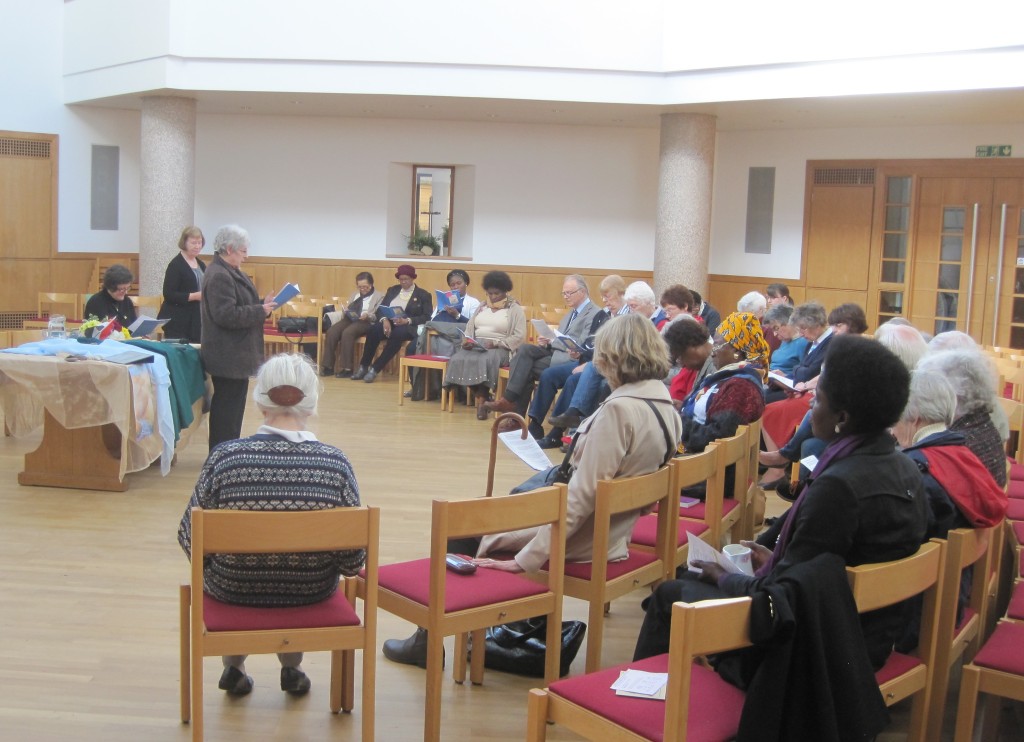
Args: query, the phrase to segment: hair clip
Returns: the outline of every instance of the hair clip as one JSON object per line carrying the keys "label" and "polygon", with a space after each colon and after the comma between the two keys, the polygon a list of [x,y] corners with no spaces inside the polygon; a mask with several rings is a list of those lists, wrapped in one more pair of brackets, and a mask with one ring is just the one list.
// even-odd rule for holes
{"label": "hair clip", "polygon": [[295,406],[304,399],[305,395],[301,390],[294,386],[288,385],[281,385],[270,389],[267,393],[268,398],[276,405],[286,407]]}

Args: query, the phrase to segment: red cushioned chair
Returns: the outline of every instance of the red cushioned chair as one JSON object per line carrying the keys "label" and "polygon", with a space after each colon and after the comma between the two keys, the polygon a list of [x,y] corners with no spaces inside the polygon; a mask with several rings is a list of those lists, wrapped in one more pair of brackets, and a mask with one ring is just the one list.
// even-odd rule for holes
{"label": "red cushioned chair", "polygon": [[378,508],[336,508],[305,512],[283,512],[191,509],[192,554],[191,583],[180,587],[181,715],[183,723],[191,720],[193,741],[203,740],[203,658],[209,656],[286,652],[332,651],[330,702],[332,712],[351,711],[354,705],[354,649],[362,650],[362,740],[374,739],[376,608],[376,590],[369,590],[364,600],[362,618],[355,609],[356,581],[350,577],[330,599],[312,605],[283,608],[257,608],[226,604],[202,592],[202,600],[193,600],[193,586],[203,585],[203,557],[212,553],[230,554],[334,551],[366,548],[365,582],[376,587],[379,517]]}
{"label": "red cushioned chair", "polygon": [[[704,502],[680,511],[680,517],[688,521],[706,523],[712,532],[705,539],[718,550],[726,543],[726,535],[736,533],[737,538],[753,538],[753,517],[749,510],[751,458],[751,442],[754,447],[754,472],[756,477],[756,450],[760,440],[760,427],[748,426],[739,426],[735,435],[715,442],[718,458],[718,468],[722,482],[714,491],[709,491]],[[732,493],[724,493],[724,472],[728,466],[735,466],[734,486]]]}
{"label": "red cushioned chair", "polygon": [[[941,592],[942,600],[938,616],[936,656],[932,680],[927,739],[941,739],[951,667],[961,658],[970,661],[984,637],[989,607],[989,584],[982,576],[991,574],[991,563],[998,544],[994,538],[1002,524],[988,528],[974,529],[966,528],[951,530],[947,535],[947,548]],[[962,571],[973,567],[972,589],[961,620],[957,625],[956,617]]]}
{"label": "red cushioned chair", "polygon": [[[615,740],[716,741],[730,739],[737,733],[744,700],[743,692],[721,679],[715,672],[696,662],[695,657],[749,646],[750,599],[746,597],[693,603],[675,603],[673,610],[669,653],[556,682],[543,689],[532,689],[529,696],[527,742],[539,742],[545,739],[547,722],[557,723],[590,740]],[[648,699],[618,696],[610,687],[624,669],[669,673],[664,707]]]}
{"label": "red cushioned chair", "polygon": [[[471,680],[475,685],[483,682],[485,628],[496,625],[543,615],[547,617],[545,680],[553,682],[559,675],[566,506],[566,485],[557,485],[522,494],[454,502],[433,501],[430,558],[383,566],[379,570],[378,602],[381,608],[428,630],[425,703],[424,740],[435,742],[440,739],[441,685],[443,669],[443,638],[453,634],[458,636],[452,674],[458,683],[465,681],[468,633],[472,631],[473,645],[479,650],[472,653]],[[448,539],[484,535],[540,526],[551,526],[550,570],[544,583],[516,574],[481,567],[468,576],[446,571],[445,558]],[[373,589],[367,584],[361,590]]]}
{"label": "red cushioned chair", "polygon": [[920,547],[915,554],[900,560],[846,568],[850,584],[859,613],[864,613],[900,603],[919,594],[924,594],[918,647],[913,654],[892,653],[883,668],[875,674],[886,705],[890,706],[913,696],[908,739],[912,742],[923,742],[926,738],[929,702],[936,657],[938,619],[941,608],[942,579],[945,560],[946,541],[934,539]]}
{"label": "red cushioned chair", "polygon": [[[711,444],[702,453],[675,458],[670,463],[673,480],[670,486],[672,492],[679,493],[681,489],[701,483],[706,483],[707,496],[712,499],[721,499],[723,479],[715,444]],[[670,508],[675,512],[670,512],[668,520],[677,524],[675,539],[671,535],[666,539],[668,546],[667,554],[662,558],[666,568],[664,579],[673,579],[676,568],[686,562],[688,551],[688,537],[690,533],[709,541],[713,530],[710,524],[704,521],[680,517],[683,511],[679,506],[679,497],[670,498]],[[629,548],[654,553],[657,544],[658,524],[657,514],[653,513],[640,517],[635,525]],[[702,502],[692,507],[698,507],[707,512]]]}
{"label": "red cushioned chair", "polygon": [[[675,539],[672,532],[676,519],[672,514],[671,499],[678,498],[678,490],[673,492],[670,466],[665,466],[649,475],[598,481],[594,514],[593,559],[591,563],[565,562],[564,594],[589,602],[586,672],[596,671],[600,666],[606,604],[638,588],[658,583],[666,576],[665,560],[671,553]],[[631,549],[627,558],[620,561],[608,562],[611,519],[615,516],[650,507],[657,504],[656,544],[652,553]],[[553,563],[545,569],[555,570]]]}
{"label": "red cushioned chair", "polygon": [[955,737],[955,742],[970,742],[973,736],[978,693],[988,694],[984,707],[985,730],[981,737],[988,742],[995,739],[998,722],[999,698],[1006,698],[1024,702],[1024,624],[1010,621],[999,621],[995,630],[979,651],[972,662],[964,667],[961,682]]}

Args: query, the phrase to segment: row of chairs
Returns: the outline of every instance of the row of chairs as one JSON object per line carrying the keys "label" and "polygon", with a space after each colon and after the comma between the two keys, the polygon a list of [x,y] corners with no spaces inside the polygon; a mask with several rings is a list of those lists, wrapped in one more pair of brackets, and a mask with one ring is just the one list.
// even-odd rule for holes
{"label": "row of chairs", "polygon": [[[548,616],[547,647],[560,647],[562,595],[587,601],[590,605],[586,666],[588,673],[600,668],[605,609],[613,599],[671,577],[686,558],[686,534],[692,531],[718,544],[730,529],[749,527],[745,514],[759,434],[755,425],[697,455],[677,459],[650,475],[599,482],[595,505],[594,562],[586,564],[564,562],[565,484],[520,495],[433,503],[430,557],[395,565],[377,566],[378,517],[376,508],[343,509],[313,513],[263,513],[192,510],[193,558],[191,585],[181,586],[181,623],[182,721],[193,721],[193,739],[202,739],[202,657],[211,655],[328,649],[332,651],[331,711],[353,707],[353,650],[363,649],[363,739],[372,739],[376,610],[377,606],[428,630],[424,740],[440,739],[440,697],[444,636],[457,635],[453,678],[464,682],[470,634],[473,647],[483,647],[486,627],[540,615]],[[305,609],[251,609],[223,605],[208,596],[196,601],[192,586],[202,585],[202,556],[212,553],[327,551],[343,548],[367,548],[366,569],[356,578],[347,579],[331,606]],[[550,560],[537,575],[524,576],[483,569],[469,577],[445,572],[444,560],[448,540],[544,525],[552,527]],[[609,525],[616,514],[654,507],[655,512],[640,519],[626,561],[607,562]],[[702,481],[707,484],[707,502],[702,512],[680,516],[679,488]],[[726,465],[736,467],[736,505],[723,515],[722,484]],[[482,683],[484,655],[479,651],[472,654],[469,679],[476,684]],[[546,653],[545,681],[558,680],[559,652]],[[356,595],[364,601],[362,617],[352,609]],[[341,526],[349,512],[353,523]]]}

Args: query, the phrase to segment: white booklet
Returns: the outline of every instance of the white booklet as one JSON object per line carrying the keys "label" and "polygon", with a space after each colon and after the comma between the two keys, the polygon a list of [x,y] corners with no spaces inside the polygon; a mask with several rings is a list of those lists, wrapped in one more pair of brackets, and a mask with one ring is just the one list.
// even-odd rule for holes
{"label": "white booklet", "polygon": [[783,375],[776,371],[769,371],[767,376],[769,381],[777,384],[787,389],[794,390],[796,382],[792,379]]}
{"label": "white booklet", "polygon": [[628,669],[621,672],[618,679],[609,687],[616,691],[616,695],[650,699],[655,700],[665,700],[668,677],[668,673],[654,673],[638,670]]}
{"label": "white booklet", "polygon": [[555,332],[543,319],[532,319],[531,321],[539,337],[543,337],[551,341],[553,341],[557,339]]}
{"label": "white booklet", "polygon": [[552,465],[551,461],[533,437],[529,433],[524,441],[522,437],[521,428],[499,434],[498,438],[517,456],[533,469],[539,471],[549,469]]}
{"label": "white booklet", "polygon": [[752,575],[752,571],[747,571],[733,561],[725,554],[715,549],[690,531],[688,537],[688,545],[687,566],[689,571],[699,574],[702,570],[691,565],[691,562],[697,560],[716,563],[729,573]]}
{"label": "white booklet", "polygon": [[169,319],[155,319],[141,314],[128,328],[131,335],[134,338],[144,337],[150,335],[171,320]]}

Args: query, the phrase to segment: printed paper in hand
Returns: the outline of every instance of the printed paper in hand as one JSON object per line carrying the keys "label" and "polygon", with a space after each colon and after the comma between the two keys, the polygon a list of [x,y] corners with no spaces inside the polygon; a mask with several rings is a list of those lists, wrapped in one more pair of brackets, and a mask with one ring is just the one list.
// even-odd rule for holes
{"label": "printed paper in hand", "polygon": [[171,320],[169,319],[157,319],[141,315],[128,328],[130,333],[133,338],[143,337],[148,336]]}
{"label": "printed paper in hand", "polygon": [[611,689],[616,691],[616,695],[651,699],[656,700],[665,700],[668,677],[668,673],[653,673],[636,670],[628,669],[621,672],[618,679],[611,685]]}
{"label": "printed paper in hand", "polygon": [[540,337],[543,337],[549,340],[553,340],[557,339],[555,332],[543,319],[532,319],[531,322]]}
{"label": "printed paper in hand", "polygon": [[697,560],[716,563],[728,572],[738,574],[742,573],[740,568],[723,554],[692,533],[688,533],[688,549],[687,566],[689,571],[700,574],[701,569],[691,566],[690,562]]}
{"label": "printed paper in hand", "polygon": [[772,381],[785,388],[793,390],[796,382],[793,380],[774,371],[769,371],[767,380]]}
{"label": "printed paper in hand", "polygon": [[552,463],[533,437],[528,434],[526,440],[521,439],[521,430],[518,429],[498,434],[498,438],[517,456],[533,469],[538,471],[542,471],[550,468]]}
{"label": "printed paper in hand", "polygon": [[805,457],[798,462],[809,471],[813,472],[816,467],[818,463],[818,458],[813,454]]}

